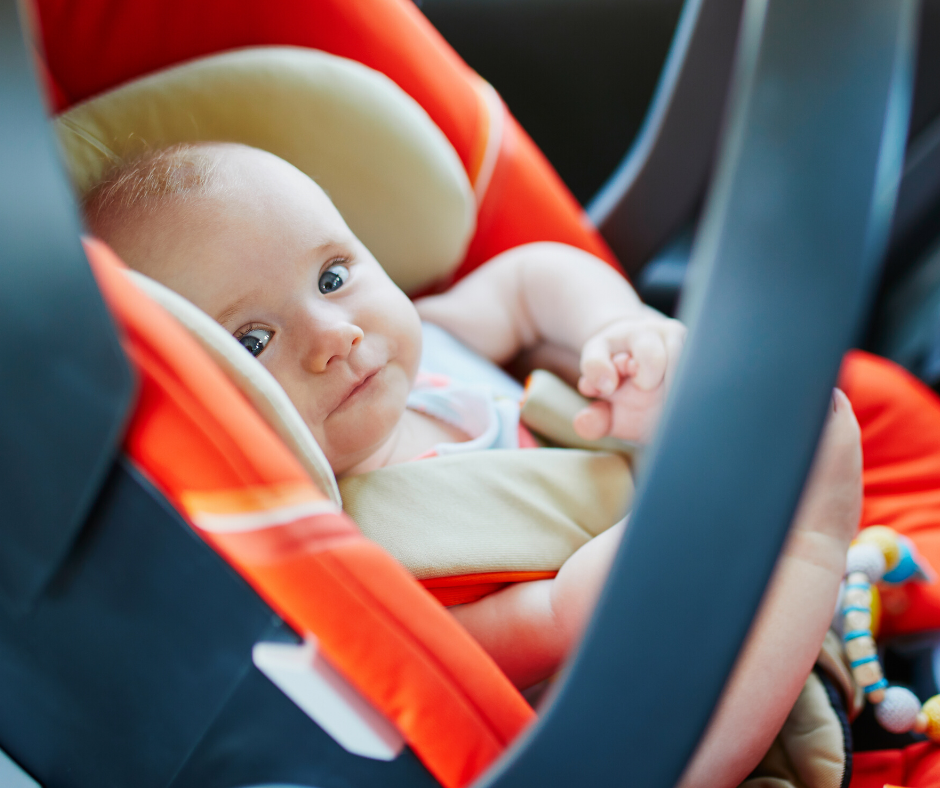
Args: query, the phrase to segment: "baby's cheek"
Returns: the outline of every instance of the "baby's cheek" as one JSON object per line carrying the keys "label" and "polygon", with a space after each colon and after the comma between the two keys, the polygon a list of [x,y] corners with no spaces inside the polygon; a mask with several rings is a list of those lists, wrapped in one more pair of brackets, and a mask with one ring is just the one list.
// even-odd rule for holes
{"label": "baby's cheek", "polygon": [[349,467],[362,461],[381,448],[400,421],[404,413],[410,388],[405,372],[399,368],[387,368],[373,388],[357,407],[348,409],[342,413],[335,413],[325,420],[321,431],[323,436],[321,446],[334,468],[346,462]]}

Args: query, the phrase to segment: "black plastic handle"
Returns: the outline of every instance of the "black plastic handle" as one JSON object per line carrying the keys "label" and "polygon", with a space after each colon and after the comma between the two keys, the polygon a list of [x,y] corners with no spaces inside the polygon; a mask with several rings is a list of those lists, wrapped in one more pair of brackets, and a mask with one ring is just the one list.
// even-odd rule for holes
{"label": "black plastic handle", "polygon": [[869,300],[887,235],[902,163],[909,105],[916,3],[910,0],[751,0],[746,4],[728,128],[694,252],[684,315],[691,328],[686,349],[658,438],[647,459],[632,520],[595,618],[552,706],[524,740],[478,785],[490,788],[577,785],[665,788],[676,783],[700,738],[750,624],[788,528],[812,458],[842,354],[852,341]]}
{"label": "black plastic handle", "polygon": [[19,23],[16,0],[0,0],[0,275],[0,313],[4,321],[4,347],[0,372],[0,455],[4,460],[0,486],[0,600],[18,611],[26,608],[49,580],[70,547],[115,457],[134,388],[131,373],[79,242],[80,224],[72,195],[60,164]]}

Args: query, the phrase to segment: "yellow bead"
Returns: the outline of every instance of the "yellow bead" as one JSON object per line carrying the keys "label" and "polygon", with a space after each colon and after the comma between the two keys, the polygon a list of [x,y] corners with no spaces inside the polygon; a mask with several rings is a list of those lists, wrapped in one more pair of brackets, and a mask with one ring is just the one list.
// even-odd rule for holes
{"label": "yellow bead", "polygon": [[940,742],[940,695],[936,695],[926,701],[922,707],[922,713],[926,716],[927,720],[925,733],[929,739],[936,742]]}
{"label": "yellow bead", "polygon": [[880,592],[876,586],[872,586],[871,591],[871,623],[870,630],[873,637],[877,637],[880,625],[882,607],[880,597]]}
{"label": "yellow bead", "polygon": [[889,571],[896,567],[900,558],[900,548],[896,531],[886,526],[877,525],[866,528],[859,532],[855,541],[861,543],[874,543],[881,549],[884,555],[887,569]]}

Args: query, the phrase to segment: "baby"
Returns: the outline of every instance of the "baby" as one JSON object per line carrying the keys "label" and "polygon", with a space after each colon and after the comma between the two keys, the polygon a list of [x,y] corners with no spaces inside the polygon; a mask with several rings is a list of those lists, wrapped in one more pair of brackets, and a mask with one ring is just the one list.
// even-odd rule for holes
{"label": "baby", "polygon": [[[579,390],[595,401],[575,417],[575,430],[585,438],[645,439],[652,433],[683,344],[684,327],[644,306],[623,278],[592,255],[556,243],[529,244],[498,255],[445,293],[410,302],[348,228],[324,192],[304,174],[271,154],[231,143],[173,147],[144,157],[109,177],[85,202],[90,229],[109,243],[128,264],[180,292],[229,330],[280,382],[315,437],[337,476],[353,475],[416,458],[435,445],[469,440],[459,427],[406,406],[421,358],[421,319],[441,326],[480,354],[502,365],[526,350],[542,347],[579,359]],[[858,428],[846,397],[836,390],[827,427],[784,554],[709,730],[683,779],[683,785],[735,785],[752,770],[778,732],[811,669],[832,616],[848,545],[858,524],[861,504],[861,458]],[[584,545],[565,562],[554,579],[516,584],[451,611],[519,687],[526,687],[552,674],[581,634],[607,573],[623,527],[617,525]]]}

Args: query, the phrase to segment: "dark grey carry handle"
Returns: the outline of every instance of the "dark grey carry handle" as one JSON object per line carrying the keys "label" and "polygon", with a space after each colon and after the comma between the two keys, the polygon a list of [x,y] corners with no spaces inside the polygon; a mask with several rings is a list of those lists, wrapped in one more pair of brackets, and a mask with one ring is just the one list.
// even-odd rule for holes
{"label": "dark grey carry handle", "polygon": [[0,371],[0,457],[4,458],[0,493],[0,603],[24,611],[54,573],[71,546],[117,452],[133,389],[131,373],[79,242],[80,222],[58,156],[19,24],[16,0],[0,0],[0,275],[0,306],[6,339]]}
{"label": "dark grey carry handle", "polygon": [[744,0],[686,0],[655,94],[642,127],[626,156],[586,209],[629,275],[634,276],[695,213],[704,195],[713,163],[726,103]]}
{"label": "dark grey carry handle", "polygon": [[691,331],[663,422],[640,481],[637,507],[593,622],[552,706],[525,738],[478,786],[513,788],[576,785],[668,788],[677,782],[703,731],[753,617],[791,520],[812,458],[843,352],[852,342],[869,301],[887,235],[904,151],[916,9],[914,0],[749,0],[746,7],[728,127],[693,255],[691,279],[683,312]]}

